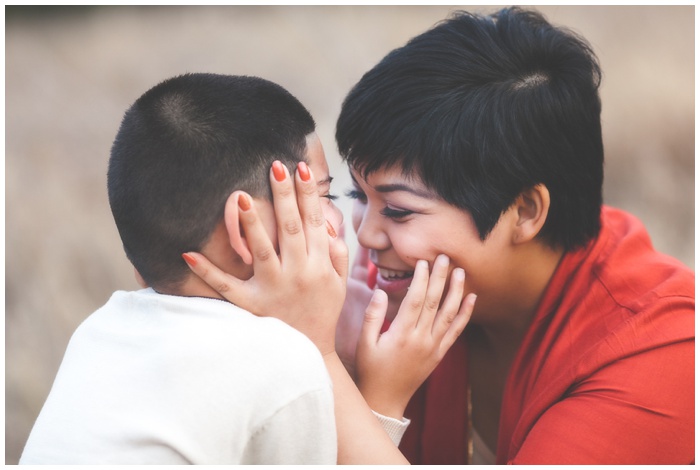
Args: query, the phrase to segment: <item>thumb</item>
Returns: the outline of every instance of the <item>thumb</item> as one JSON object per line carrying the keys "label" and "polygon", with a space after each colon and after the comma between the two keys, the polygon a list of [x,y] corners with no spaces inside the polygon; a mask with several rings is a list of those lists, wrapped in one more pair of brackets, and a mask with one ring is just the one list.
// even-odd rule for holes
{"label": "thumb", "polygon": [[386,314],[388,305],[388,298],[386,293],[380,289],[376,289],[365,312],[364,320],[361,331],[359,341],[365,345],[373,345],[377,343]]}
{"label": "thumb", "polygon": [[335,270],[341,277],[345,283],[347,279],[349,264],[347,244],[339,237],[329,239],[329,249],[331,262]]}
{"label": "thumb", "polygon": [[367,282],[368,271],[369,261],[369,251],[366,247],[358,246],[352,268],[351,277],[362,281]]}
{"label": "thumb", "polygon": [[246,289],[242,289],[245,282],[231,275],[224,272],[208,260],[204,255],[194,252],[182,253],[182,257],[192,272],[224,298],[230,302],[245,309],[249,309],[249,302],[246,293]]}

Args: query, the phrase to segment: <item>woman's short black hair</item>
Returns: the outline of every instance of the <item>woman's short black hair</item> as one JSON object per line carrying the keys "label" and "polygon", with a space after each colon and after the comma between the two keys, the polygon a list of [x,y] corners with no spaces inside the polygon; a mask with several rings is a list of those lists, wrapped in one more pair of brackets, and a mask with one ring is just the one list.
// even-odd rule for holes
{"label": "woman's short black hair", "polygon": [[569,249],[581,245],[599,233],[602,200],[603,150],[600,117],[601,106],[598,91],[601,75],[597,59],[588,43],[571,31],[552,26],[538,13],[513,7],[501,10],[487,17],[461,11],[391,52],[361,78],[345,99],[337,124],[336,138],[341,156],[365,176],[379,169],[399,165],[406,173],[415,172],[446,201],[470,213],[483,240],[523,190],[541,183],[550,191],[551,207],[540,236],[549,244]]}
{"label": "woman's short black hair", "polygon": [[176,286],[189,271],[181,257],[183,252],[200,250],[222,218],[226,199],[234,190],[243,190],[255,197],[270,196],[268,173],[273,160],[279,159],[291,168],[306,157],[306,136],[315,130],[314,120],[301,103],[281,86],[260,78],[197,73],[178,76],[164,81],[147,91],[126,112],[112,147],[108,173],[109,201],[127,256],[147,283],[153,287]]}

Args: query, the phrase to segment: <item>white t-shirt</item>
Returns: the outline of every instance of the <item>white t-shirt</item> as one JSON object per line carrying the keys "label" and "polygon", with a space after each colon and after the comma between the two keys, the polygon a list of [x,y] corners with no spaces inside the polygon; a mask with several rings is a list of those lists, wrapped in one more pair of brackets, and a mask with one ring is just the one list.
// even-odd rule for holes
{"label": "white t-shirt", "polygon": [[115,292],[108,302],[83,322],[72,337],[51,391],[26,444],[20,464],[336,464],[337,444],[331,382],[320,353],[307,337],[277,319],[257,317],[227,302],[214,299],[167,296],[146,289],[134,292]]}

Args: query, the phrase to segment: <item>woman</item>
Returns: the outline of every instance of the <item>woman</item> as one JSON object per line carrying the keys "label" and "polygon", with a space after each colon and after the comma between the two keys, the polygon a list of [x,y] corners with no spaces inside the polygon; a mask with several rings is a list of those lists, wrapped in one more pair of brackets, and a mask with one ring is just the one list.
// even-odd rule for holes
{"label": "woman", "polygon": [[[460,13],[393,51],[362,77],[344,101],[336,131],[339,151],[349,165],[354,181],[354,226],[369,268],[367,284],[389,294],[389,320],[422,269],[418,261],[448,255],[451,267],[465,272],[465,290],[479,295],[468,327],[409,403],[404,415],[412,421],[399,447],[411,463],[632,464],[689,463],[694,461],[694,273],[678,262],[655,251],[643,226],[635,217],[602,204],[603,151],[598,90],[601,72],[590,46],[575,34],[552,26],[538,14],[509,7],[489,17]],[[352,348],[363,313],[353,293],[362,292],[356,278],[350,286],[337,337]],[[360,390],[377,391],[365,383],[363,341],[358,348],[356,381]],[[353,371],[353,352],[338,351]],[[373,392],[364,394],[370,407],[375,408]]]}
{"label": "woman", "polygon": [[654,251],[644,227],[635,217],[602,204],[603,155],[598,88],[601,75],[595,54],[584,40],[564,29],[553,27],[539,14],[510,7],[488,17],[460,13],[394,50],[362,77],[346,97],[337,124],[336,140],[353,177],[354,225],[360,245],[368,250],[370,265],[369,285],[386,291],[392,304],[399,302],[411,281],[416,261],[443,253],[466,274],[466,290],[480,296],[466,331],[410,403],[405,416],[413,420],[400,446],[411,463],[548,463],[552,464],[625,463],[690,463],[694,457],[694,274],[679,262]]}

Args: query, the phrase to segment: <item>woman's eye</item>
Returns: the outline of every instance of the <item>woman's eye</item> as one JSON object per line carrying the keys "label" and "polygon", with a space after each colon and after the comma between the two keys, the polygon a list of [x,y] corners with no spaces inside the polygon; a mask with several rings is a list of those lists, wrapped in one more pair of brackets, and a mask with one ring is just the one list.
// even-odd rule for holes
{"label": "woman's eye", "polygon": [[321,196],[331,201],[334,201],[338,199],[338,196],[329,193]]}
{"label": "woman's eye", "polygon": [[346,192],[346,196],[350,198],[350,199],[357,200],[363,203],[366,203],[366,195],[362,192],[355,189],[351,189]]}
{"label": "woman's eye", "polygon": [[405,210],[399,210],[388,207],[383,208],[380,212],[383,216],[396,220],[400,220],[414,213],[413,211]]}

